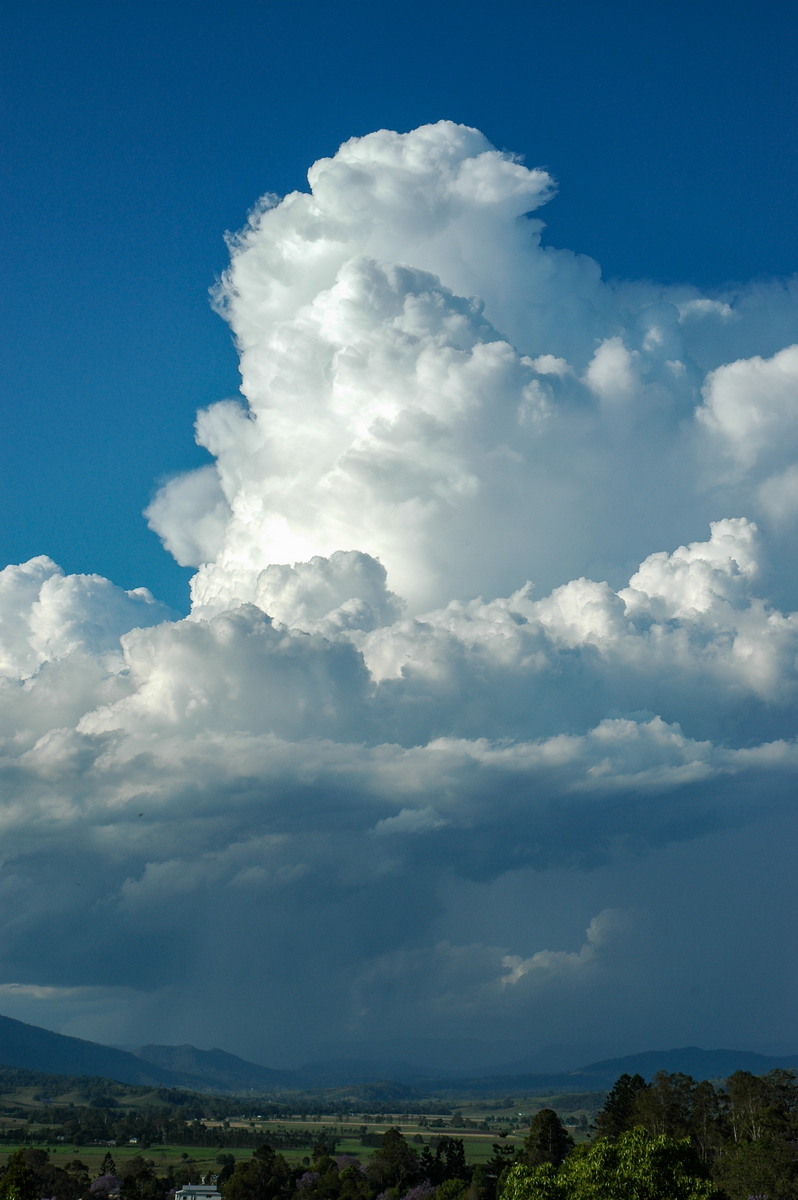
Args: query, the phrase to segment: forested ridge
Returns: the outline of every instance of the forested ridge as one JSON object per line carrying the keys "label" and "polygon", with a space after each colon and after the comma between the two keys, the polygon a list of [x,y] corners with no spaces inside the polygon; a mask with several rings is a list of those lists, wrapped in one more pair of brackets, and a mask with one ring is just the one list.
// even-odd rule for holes
{"label": "forested ridge", "polygon": [[[779,1069],[761,1077],[739,1070],[721,1085],[660,1071],[649,1084],[639,1075],[622,1075],[607,1095],[587,1142],[577,1145],[553,1108],[537,1111],[519,1145],[498,1139],[489,1161],[475,1165],[468,1162],[462,1138],[446,1135],[430,1139],[419,1149],[397,1128],[388,1128],[373,1151],[374,1134],[362,1129],[363,1156],[336,1153],[335,1131],[316,1131],[315,1140],[298,1162],[301,1135],[272,1135],[243,1160],[224,1152],[226,1128],[156,1111],[137,1117],[119,1115],[119,1137],[137,1122],[148,1121],[150,1133],[160,1141],[184,1140],[191,1130],[217,1147],[216,1170],[211,1178],[227,1200],[631,1200],[794,1200],[798,1193],[798,1086],[794,1072]],[[142,1152],[117,1168],[110,1149],[99,1173],[92,1175],[78,1156],[63,1167],[53,1166],[45,1149],[19,1146],[0,1173],[0,1200],[167,1200],[176,1187],[201,1180],[188,1162],[158,1175],[143,1138]],[[54,1141],[57,1127],[69,1132],[70,1113],[49,1112]],[[86,1109],[108,1133],[112,1113]],[[251,1132],[240,1128],[228,1133],[239,1147]]]}

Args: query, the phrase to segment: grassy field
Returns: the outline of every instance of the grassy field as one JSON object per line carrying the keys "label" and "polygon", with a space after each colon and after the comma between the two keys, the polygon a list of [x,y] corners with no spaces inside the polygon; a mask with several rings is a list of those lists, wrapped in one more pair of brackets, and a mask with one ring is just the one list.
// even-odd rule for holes
{"label": "grassy field", "polygon": [[[168,1167],[188,1167],[203,1175],[216,1173],[219,1168],[217,1159],[220,1154],[230,1154],[237,1160],[249,1158],[253,1149],[225,1148],[222,1152],[215,1147],[206,1148],[176,1145],[151,1145],[144,1149],[138,1146],[73,1146],[65,1143],[39,1142],[36,1146],[48,1151],[50,1160],[55,1166],[64,1167],[66,1163],[78,1159],[85,1164],[91,1177],[98,1176],[105,1154],[110,1153],[121,1176],[125,1173],[125,1164],[131,1159],[138,1156],[153,1164],[156,1173],[163,1174]],[[474,1163],[485,1162],[492,1155],[492,1141],[483,1136],[479,1137],[463,1135],[467,1159]],[[340,1138],[335,1153],[351,1155],[364,1161],[375,1152],[376,1147],[363,1147],[358,1137]],[[310,1147],[281,1149],[277,1151],[290,1162],[300,1162],[313,1156]],[[0,1151],[0,1165],[5,1163],[15,1147],[7,1146]],[[411,1143],[419,1152],[424,1147],[410,1138]],[[268,1132],[264,1130],[264,1141],[268,1141]]]}
{"label": "grassy field", "polygon": [[[384,1114],[377,1118],[363,1114],[331,1119],[290,1118],[270,1121],[259,1119],[229,1121],[227,1130],[262,1134],[264,1142],[271,1142],[291,1163],[311,1159],[313,1142],[321,1138],[334,1137],[337,1142],[335,1153],[351,1155],[365,1161],[375,1152],[377,1145],[362,1145],[361,1134],[363,1127],[375,1141],[389,1127],[399,1128],[411,1146],[420,1153],[426,1145],[433,1148],[440,1137],[462,1138],[467,1160],[474,1164],[484,1163],[492,1156],[494,1143],[519,1144],[526,1132],[532,1113],[546,1104],[536,1097],[527,1108],[504,1114],[471,1112],[463,1122],[433,1115]],[[201,1176],[217,1173],[219,1154],[230,1154],[237,1160],[251,1156],[252,1148],[225,1148],[178,1145],[74,1145],[50,1137],[35,1144],[48,1151],[52,1164],[60,1167],[77,1158],[87,1166],[90,1176],[98,1176],[104,1156],[110,1152],[120,1175],[124,1174],[126,1162],[139,1155],[152,1164],[156,1172],[162,1174],[170,1167],[184,1167]],[[301,1134],[307,1145],[284,1148],[278,1144],[286,1134]],[[0,1163],[5,1161],[15,1147],[9,1146],[0,1151]],[[571,1131],[577,1141],[586,1134],[571,1125]],[[588,1120],[592,1114],[585,1110],[570,1117],[582,1115]],[[474,1128],[485,1122],[490,1128]],[[209,1129],[218,1123],[207,1122]],[[5,1120],[6,1127],[13,1123]]]}
{"label": "grassy field", "polygon": [[[333,1115],[317,1113],[266,1119],[254,1109],[251,1115],[202,1122],[209,1131],[224,1129],[224,1141],[234,1141],[238,1130],[249,1145],[240,1147],[169,1144],[79,1144],[61,1140],[59,1126],[41,1128],[41,1140],[30,1141],[31,1128],[26,1119],[35,1109],[37,1117],[54,1105],[84,1107],[87,1099],[78,1091],[43,1097],[41,1087],[18,1087],[0,1098],[7,1114],[0,1118],[0,1127],[9,1133],[18,1127],[22,1145],[34,1145],[48,1151],[51,1163],[60,1167],[77,1158],[87,1167],[90,1177],[98,1176],[105,1154],[110,1153],[121,1176],[129,1159],[141,1156],[161,1175],[170,1167],[188,1169],[194,1179],[217,1173],[219,1154],[231,1154],[236,1160],[251,1157],[253,1143],[268,1142],[291,1162],[311,1161],[315,1142],[335,1138],[337,1154],[349,1154],[363,1161],[376,1151],[380,1136],[389,1127],[399,1128],[415,1151],[434,1146],[441,1137],[462,1138],[468,1162],[482,1164],[492,1156],[494,1143],[519,1145],[528,1130],[531,1117],[543,1107],[554,1107],[577,1141],[587,1138],[587,1129],[603,1099],[603,1094],[520,1097],[508,1097],[504,1100],[461,1100],[448,1112],[413,1113],[399,1112],[376,1114],[343,1110]],[[156,1092],[125,1096],[118,1115],[149,1108],[158,1097]],[[0,1165],[4,1164],[15,1145],[0,1147]],[[300,1146],[284,1146],[291,1139],[302,1142]]]}
{"label": "grassy field", "polygon": [[[50,1161],[56,1166],[62,1168],[69,1162],[78,1159],[87,1167],[90,1177],[94,1178],[100,1173],[102,1161],[107,1153],[111,1153],[120,1175],[125,1174],[125,1163],[138,1155],[153,1163],[157,1173],[164,1173],[168,1166],[188,1166],[196,1169],[201,1174],[216,1173],[219,1168],[216,1159],[219,1152],[216,1148],[203,1148],[179,1146],[151,1146],[144,1150],[137,1146],[72,1146],[68,1144],[40,1142],[37,1146],[48,1151]],[[232,1149],[225,1151],[237,1159],[250,1157],[251,1150]],[[15,1147],[9,1146],[0,1151],[0,1164],[6,1162]]]}

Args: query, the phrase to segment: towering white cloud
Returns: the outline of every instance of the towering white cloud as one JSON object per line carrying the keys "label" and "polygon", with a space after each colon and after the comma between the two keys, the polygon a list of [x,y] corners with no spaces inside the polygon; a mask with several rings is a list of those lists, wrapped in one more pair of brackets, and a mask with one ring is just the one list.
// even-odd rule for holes
{"label": "towering white cloud", "polygon": [[[798,348],[785,340],[798,326],[798,291],[778,282],[711,296],[647,283],[605,283],[594,261],[543,245],[534,212],[554,191],[550,176],[492,148],[478,132],[445,122],[402,135],[383,131],[348,143],[309,171],[310,192],[262,202],[236,240],[217,299],[240,348],[243,399],[200,412],[196,435],[214,461],[165,485],[147,516],[179,562],[196,565],[190,617],[176,621],[144,591],[125,593],[98,577],[67,577],[44,558],[0,574],[5,870],[0,896],[0,984],[32,1020],[62,1011],[82,1034],[80,1005],[124,1041],[140,1037],[214,1039],[228,1009],[224,981],[234,975],[241,1017],[237,1050],[269,1058],[277,1041],[300,1053],[302,1030],[315,1023],[321,1037],[375,1035],[388,1012],[398,1028],[467,1033],[495,1019],[518,1037],[545,1019],[550,1041],[599,1001],[606,1029],[622,1031],[630,1013],[611,999],[619,986],[642,1001],[689,968],[667,946],[669,889],[618,896],[640,852],[663,864],[678,844],[726,837],[724,855],[745,855],[734,833],[757,819],[789,821],[797,760],[798,614],[793,556],[798,512]],[[202,1000],[187,1015],[178,998],[203,976]],[[699,1004],[698,1025],[715,1009],[721,978]],[[540,913],[523,918],[519,895],[536,898]],[[209,953],[222,974],[203,979]]]}

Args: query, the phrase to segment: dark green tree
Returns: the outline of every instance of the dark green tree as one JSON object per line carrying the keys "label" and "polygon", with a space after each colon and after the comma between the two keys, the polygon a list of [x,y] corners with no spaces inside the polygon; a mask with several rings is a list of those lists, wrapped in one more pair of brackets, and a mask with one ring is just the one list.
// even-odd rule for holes
{"label": "dark green tree", "polygon": [[140,1155],[136,1155],[125,1163],[120,1190],[121,1200],[161,1200],[166,1189],[163,1184],[156,1176],[153,1163]]}
{"label": "dark green tree", "polygon": [[655,1136],[662,1135],[680,1140],[691,1133],[696,1082],[687,1074],[660,1072],[656,1073],[650,1085],[638,1091],[633,1106],[633,1122]]}
{"label": "dark green tree", "polygon": [[574,1147],[574,1140],[564,1127],[554,1109],[544,1107],[532,1118],[529,1131],[519,1152],[518,1160],[528,1166],[533,1167],[548,1163],[558,1168]]}
{"label": "dark green tree", "polygon": [[371,1158],[366,1167],[366,1173],[369,1181],[381,1191],[391,1188],[407,1190],[420,1179],[420,1167],[418,1155],[407,1143],[400,1130],[392,1127],[385,1131],[380,1147]]}
{"label": "dark green tree", "polygon": [[223,1195],[225,1200],[275,1200],[279,1197],[288,1197],[292,1192],[294,1174],[283,1156],[278,1154],[269,1146],[264,1144],[255,1150],[251,1159],[239,1161],[224,1186]]}
{"label": "dark green tree", "polygon": [[443,1160],[443,1179],[456,1179],[464,1181],[470,1180],[472,1173],[466,1161],[463,1138],[445,1137],[439,1142],[436,1153],[441,1152]]}
{"label": "dark green tree", "polygon": [[217,1188],[221,1190],[226,1182],[232,1174],[235,1167],[235,1157],[231,1154],[223,1153],[216,1156],[216,1162],[220,1169],[217,1175]]}
{"label": "dark green tree", "polygon": [[795,1155],[798,1138],[798,1089],[793,1072],[777,1070],[763,1076],[755,1076],[748,1072],[738,1071],[727,1080],[723,1095],[728,1133],[727,1144],[720,1147],[714,1161],[713,1174],[732,1200],[747,1200],[747,1196],[766,1196],[771,1200],[792,1200],[798,1193],[798,1160]]}
{"label": "dark green tree", "polygon": [[515,1148],[513,1143],[497,1142],[492,1145],[492,1156],[485,1164],[485,1182],[489,1189],[490,1197],[495,1197],[501,1190],[508,1171],[515,1159]]}
{"label": "dark green tree", "polygon": [[343,1168],[339,1174],[339,1200],[365,1200],[369,1193],[369,1187],[365,1173],[360,1163],[353,1163]]}
{"label": "dark green tree", "polygon": [[450,1179],[470,1181],[471,1171],[466,1162],[463,1138],[441,1137],[437,1143],[434,1153],[426,1146],[422,1152],[419,1161],[418,1176],[430,1182],[433,1186],[437,1186]]}
{"label": "dark green tree", "polygon": [[635,1111],[638,1098],[649,1086],[640,1074],[630,1075],[626,1073],[620,1076],[608,1094],[604,1104],[595,1119],[594,1126],[597,1136],[614,1139],[635,1126]]}
{"label": "dark green tree", "polygon": [[769,1139],[733,1145],[726,1154],[719,1158],[714,1171],[716,1181],[730,1200],[747,1200],[751,1197],[766,1197],[770,1200],[794,1200],[798,1192],[798,1184],[794,1149],[785,1143],[775,1143]]}
{"label": "dark green tree", "polygon": [[69,1161],[65,1164],[63,1170],[73,1178],[78,1186],[83,1190],[88,1189],[90,1183],[87,1165],[77,1158]]}
{"label": "dark green tree", "polygon": [[62,1169],[50,1162],[48,1152],[40,1148],[28,1147],[23,1152],[25,1164],[33,1174],[37,1196],[54,1197],[58,1200],[76,1200],[89,1189],[89,1180],[85,1167],[79,1163],[78,1167],[83,1169],[76,1175],[66,1169]]}
{"label": "dark green tree", "polygon": [[726,1137],[727,1126],[722,1098],[711,1082],[703,1080],[697,1083],[693,1092],[690,1128],[691,1141],[704,1164],[711,1167],[717,1158]]}
{"label": "dark green tree", "polygon": [[0,1200],[38,1200],[39,1192],[37,1186],[35,1174],[27,1164],[24,1150],[18,1149],[12,1153],[0,1180]]}
{"label": "dark green tree", "polygon": [[798,1114],[798,1090],[794,1073],[783,1070],[776,1070],[762,1076],[755,1076],[745,1071],[735,1072],[726,1082],[725,1092],[727,1097],[729,1124],[734,1142],[755,1141],[767,1137],[789,1136]]}
{"label": "dark green tree", "polygon": [[99,1173],[101,1175],[110,1175],[117,1176],[117,1171],[116,1166],[113,1158],[110,1152],[106,1152],[102,1161]]}
{"label": "dark green tree", "polygon": [[490,1200],[494,1193],[492,1183],[484,1166],[478,1164],[474,1169],[472,1175],[466,1194],[466,1200]]}

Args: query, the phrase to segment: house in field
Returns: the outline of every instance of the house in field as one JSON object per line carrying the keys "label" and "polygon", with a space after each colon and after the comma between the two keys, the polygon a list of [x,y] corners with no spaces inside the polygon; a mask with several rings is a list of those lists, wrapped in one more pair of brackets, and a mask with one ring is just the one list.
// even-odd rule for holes
{"label": "house in field", "polygon": [[196,1184],[187,1184],[175,1192],[175,1200],[222,1200],[221,1194],[214,1185]]}

